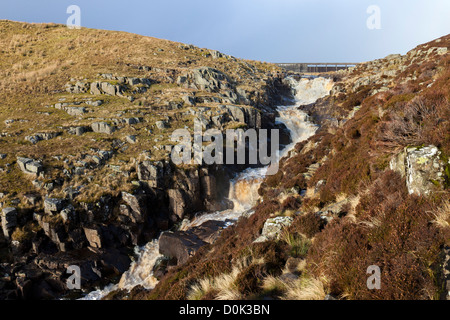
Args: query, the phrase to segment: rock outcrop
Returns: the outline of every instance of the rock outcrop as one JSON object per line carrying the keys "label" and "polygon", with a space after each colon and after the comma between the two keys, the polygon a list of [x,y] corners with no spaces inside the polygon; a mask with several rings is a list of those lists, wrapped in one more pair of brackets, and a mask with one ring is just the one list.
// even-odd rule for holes
{"label": "rock outcrop", "polygon": [[406,178],[407,187],[410,194],[427,195],[434,191],[442,190],[445,182],[444,170],[446,165],[441,158],[441,153],[437,147],[433,146],[429,146],[425,147],[408,147],[402,152],[395,156],[390,163],[390,168],[395,171],[399,172],[402,176]]}

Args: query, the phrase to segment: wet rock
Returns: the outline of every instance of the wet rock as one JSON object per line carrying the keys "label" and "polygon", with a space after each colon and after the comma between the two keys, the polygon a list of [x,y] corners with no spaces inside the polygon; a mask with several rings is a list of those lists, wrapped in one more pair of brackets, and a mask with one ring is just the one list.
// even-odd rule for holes
{"label": "wet rock", "polygon": [[92,84],[91,82],[90,92],[95,95],[106,94],[114,96],[122,96],[123,91],[123,87],[119,85],[114,85],[108,82],[93,82]]}
{"label": "wet rock", "polygon": [[177,189],[169,189],[168,191],[169,203],[169,207],[171,211],[172,212],[181,219],[183,219],[186,213],[188,205],[188,200],[183,190]]}

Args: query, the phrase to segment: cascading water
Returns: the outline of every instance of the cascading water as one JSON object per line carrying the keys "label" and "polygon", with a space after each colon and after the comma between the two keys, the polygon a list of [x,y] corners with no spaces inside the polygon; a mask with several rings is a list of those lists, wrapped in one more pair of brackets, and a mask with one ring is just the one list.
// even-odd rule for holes
{"label": "cascading water", "polygon": [[[290,131],[292,143],[284,148],[280,153],[280,157],[285,156],[297,143],[305,140],[315,134],[317,126],[308,121],[308,115],[299,109],[299,106],[313,103],[322,97],[328,95],[333,85],[332,80],[323,78],[305,79],[296,80],[292,78],[288,78],[295,95],[295,105],[278,107],[279,115],[276,121],[283,123]],[[235,204],[233,209],[198,216],[188,223],[183,224],[181,231],[200,225],[209,220],[222,221],[230,220],[235,221],[244,214],[252,214],[251,209],[259,199],[258,190],[267,172],[267,167],[263,168],[251,168],[244,171],[232,180],[228,198]],[[85,296],[82,300],[99,300],[112,291],[119,289],[130,290],[136,286],[140,285],[147,289],[151,289],[155,287],[158,281],[153,275],[152,270],[156,262],[160,258],[158,241],[154,240],[143,247],[136,248],[138,258],[131,265],[128,271],[123,274],[118,284],[108,286],[101,290],[94,291]]]}

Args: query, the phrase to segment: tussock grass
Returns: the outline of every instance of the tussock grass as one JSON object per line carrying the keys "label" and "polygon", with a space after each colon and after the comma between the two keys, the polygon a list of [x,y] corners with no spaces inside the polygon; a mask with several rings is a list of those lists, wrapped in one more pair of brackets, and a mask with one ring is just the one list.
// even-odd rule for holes
{"label": "tussock grass", "polygon": [[446,200],[442,205],[433,212],[434,218],[432,222],[442,228],[449,228],[450,226],[450,200]]}
{"label": "tussock grass", "polygon": [[231,272],[220,275],[212,279],[210,278],[206,278],[199,280],[197,284],[192,285],[187,296],[188,300],[200,300],[209,293],[214,292],[216,300],[237,300],[242,299],[242,295],[238,288],[237,281],[238,277],[243,270],[253,265],[264,264],[264,259],[261,258],[257,259],[253,259],[250,255],[239,259],[233,267]]}

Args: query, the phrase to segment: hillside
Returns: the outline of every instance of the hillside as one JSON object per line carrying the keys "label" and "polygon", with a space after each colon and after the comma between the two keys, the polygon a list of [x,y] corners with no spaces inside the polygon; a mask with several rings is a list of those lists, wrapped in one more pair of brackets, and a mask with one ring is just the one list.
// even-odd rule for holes
{"label": "hillside", "polygon": [[[296,145],[295,150],[282,160],[280,173],[265,179],[259,191],[261,199],[253,215],[240,218],[238,223],[224,231],[214,244],[203,247],[186,263],[169,270],[153,291],[136,288],[129,297],[143,299],[436,299],[447,299],[449,290],[450,258],[450,206],[449,197],[450,167],[450,36],[441,38],[413,49],[404,56],[392,55],[382,59],[361,64],[347,71],[340,71],[333,75],[335,83],[330,95],[311,105],[301,106],[321,127],[313,137]],[[381,290],[370,290],[367,285],[369,266],[379,267],[381,271]]]}
{"label": "hillside", "polygon": [[[0,234],[0,299],[74,299],[111,283],[119,284],[105,299],[412,299],[448,299],[450,271],[450,35],[416,47],[405,55],[394,55],[312,79],[281,70],[273,64],[239,59],[210,49],[126,33],[82,28],[78,30],[55,24],[31,24],[1,20],[0,25],[0,201],[2,230]],[[249,165],[175,165],[169,158],[175,143],[170,138],[174,129],[187,129],[192,135],[195,120],[205,129],[216,129],[224,135],[227,129],[280,129],[282,149],[295,138],[285,120],[307,128],[307,135],[281,161],[277,175],[239,180],[235,176]],[[67,289],[68,266],[80,266],[82,291]],[[381,291],[367,288],[367,269],[375,267],[381,269]],[[141,281],[127,287],[127,270],[140,272]],[[241,209],[230,195],[256,205]],[[194,222],[209,214],[218,218],[198,224]],[[240,213],[238,222],[225,219],[229,213]],[[279,107],[288,105],[290,112],[284,114]],[[259,164],[249,169],[261,169]]]}

